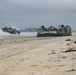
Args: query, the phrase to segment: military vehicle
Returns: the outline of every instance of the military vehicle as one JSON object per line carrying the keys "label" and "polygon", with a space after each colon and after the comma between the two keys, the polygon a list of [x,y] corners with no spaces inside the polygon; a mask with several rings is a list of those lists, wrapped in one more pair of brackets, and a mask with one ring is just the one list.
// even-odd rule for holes
{"label": "military vehicle", "polygon": [[20,31],[14,28],[10,27],[5,27],[1,29],[3,30],[1,31],[6,32],[12,34],[20,34]]}
{"label": "military vehicle", "polygon": [[72,28],[68,25],[63,26],[65,25],[59,25],[59,27],[57,28],[53,27],[55,26],[51,26],[48,28],[44,28],[46,27],[42,26],[39,28],[38,28],[37,32],[37,36],[68,36],[72,35],[71,29]]}

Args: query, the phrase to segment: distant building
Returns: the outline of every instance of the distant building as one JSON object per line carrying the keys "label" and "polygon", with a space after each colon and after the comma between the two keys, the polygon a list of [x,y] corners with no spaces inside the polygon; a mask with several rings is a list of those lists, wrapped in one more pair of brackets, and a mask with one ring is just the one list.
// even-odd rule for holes
{"label": "distant building", "polygon": [[21,32],[37,32],[37,28],[25,28],[25,30],[21,30]]}

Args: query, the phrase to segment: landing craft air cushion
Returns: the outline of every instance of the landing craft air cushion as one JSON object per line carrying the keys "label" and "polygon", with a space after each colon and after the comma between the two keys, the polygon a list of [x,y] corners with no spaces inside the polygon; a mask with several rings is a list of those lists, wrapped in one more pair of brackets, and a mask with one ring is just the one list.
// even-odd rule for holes
{"label": "landing craft air cushion", "polygon": [[14,28],[9,27],[6,27],[2,28],[2,31],[5,32],[12,34],[18,34],[22,33],[18,30]]}
{"label": "landing craft air cushion", "polygon": [[40,26],[42,27],[38,28],[37,35],[38,37],[41,36],[45,36],[43,37],[48,36],[68,36],[72,35],[71,29],[72,28],[68,25],[63,26],[65,25],[61,25],[57,28],[53,27],[55,26],[51,26],[48,28],[43,27],[45,26]]}

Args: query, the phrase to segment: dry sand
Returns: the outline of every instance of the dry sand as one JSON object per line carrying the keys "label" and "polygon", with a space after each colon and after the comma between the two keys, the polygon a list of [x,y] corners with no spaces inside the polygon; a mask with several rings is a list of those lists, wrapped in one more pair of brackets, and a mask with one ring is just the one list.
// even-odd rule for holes
{"label": "dry sand", "polygon": [[[76,41],[76,33],[74,33],[73,36],[53,37],[42,37],[26,38],[12,39],[4,40],[0,40],[0,75],[76,75],[76,43],[73,41]],[[66,39],[71,39],[69,40]]]}

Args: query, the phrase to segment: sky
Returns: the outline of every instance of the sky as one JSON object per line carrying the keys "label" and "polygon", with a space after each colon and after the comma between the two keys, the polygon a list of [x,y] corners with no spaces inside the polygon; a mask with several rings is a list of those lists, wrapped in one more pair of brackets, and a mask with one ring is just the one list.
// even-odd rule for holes
{"label": "sky", "polygon": [[41,27],[39,26],[44,25],[46,27],[54,26],[57,27],[62,24],[66,25],[70,25],[73,29],[76,29],[76,24],[75,26],[76,22],[76,0],[0,0],[0,28],[3,27],[8,26],[17,27],[21,29],[22,29],[30,27]]}

